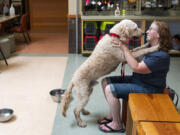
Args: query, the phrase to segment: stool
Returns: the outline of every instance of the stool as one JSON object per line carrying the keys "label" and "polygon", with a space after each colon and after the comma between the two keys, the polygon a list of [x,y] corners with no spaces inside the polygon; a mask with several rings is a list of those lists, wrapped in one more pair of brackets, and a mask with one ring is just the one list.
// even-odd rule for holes
{"label": "stool", "polygon": [[10,41],[11,51],[11,53],[15,52],[16,48],[15,41],[14,34],[11,34],[7,35],[7,37]]}
{"label": "stool", "polygon": [[10,51],[11,50],[10,52],[15,52],[15,46],[16,48],[15,43],[15,41],[14,34],[3,34],[2,36],[1,34],[0,40],[7,39],[9,39],[10,49],[11,47]]}
{"label": "stool", "polygon": [[8,63],[4,54],[0,46],[0,52],[7,66],[8,66]]}
{"label": "stool", "polygon": [[5,60],[11,56],[11,52],[10,54],[11,50],[11,47],[9,42],[11,41],[8,39],[2,39],[4,40],[0,40],[0,50],[1,56],[0,54],[0,59],[4,59],[4,60],[6,64],[7,65],[8,65],[7,60]]}
{"label": "stool", "polygon": [[180,123],[176,123],[160,122],[140,122],[137,126],[136,130],[137,129],[136,133],[137,131],[137,135],[180,135]]}
{"label": "stool", "polygon": [[[6,59],[6,55],[5,54],[7,54],[7,56],[9,52],[10,53],[8,50],[7,53],[4,54],[4,49],[5,50],[7,50],[3,48],[1,44],[0,45],[0,51],[2,58],[0,57],[1,60],[3,58],[7,66],[8,66],[8,63]],[[0,24],[0,31],[2,28],[2,24]],[[1,42],[3,42],[2,40]],[[10,54],[9,53],[9,55],[10,55]]]}
{"label": "stool", "polygon": [[130,93],[129,96],[127,111],[127,116],[126,131],[126,135],[136,135],[136,127],[139,123],[140,122],[178,122],[176,123],[180,122],[180,116],[168,94],[153,94],[135,93]]}

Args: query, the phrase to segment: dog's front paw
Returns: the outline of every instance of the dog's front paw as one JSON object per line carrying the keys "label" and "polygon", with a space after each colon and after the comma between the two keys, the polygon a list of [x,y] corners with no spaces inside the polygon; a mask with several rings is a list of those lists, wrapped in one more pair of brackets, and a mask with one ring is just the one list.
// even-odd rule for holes
{"label": "dog's front paw", "polygon": [[84,128],[88,125],[84,122],[82,121],[77,123],[78,125],[79,126],[83,128]]}

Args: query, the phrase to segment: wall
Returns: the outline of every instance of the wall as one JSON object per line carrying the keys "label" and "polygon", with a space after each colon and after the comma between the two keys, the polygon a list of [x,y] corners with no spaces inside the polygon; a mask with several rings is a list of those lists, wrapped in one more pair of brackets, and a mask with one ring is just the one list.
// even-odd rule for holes
{"label": "wall", "polygon": [[[68,41],[69,49],[69,53],[76,53],[76,26],[75,28],[76,24],[76,0],[68,0]],[[78,53],[81,53],[81,21],[80,16],[79,17],[79,21],[78,22],[79,26],[78,28],[79,32],[78,45]],[[79,0],[79,15],[82,13],[81,12],[81,1],[83,0]]]}
{"label": "wall", "polygon": [[[75,15],[76,13],[76,0],[68,0],[68,14],[71,15]],[[79,14],[81,14],[81,4],[82,0],[79,0]]]}

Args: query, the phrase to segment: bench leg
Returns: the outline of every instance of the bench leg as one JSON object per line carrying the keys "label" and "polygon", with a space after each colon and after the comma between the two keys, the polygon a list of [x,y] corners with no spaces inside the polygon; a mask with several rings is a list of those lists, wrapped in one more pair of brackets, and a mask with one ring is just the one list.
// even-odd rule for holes
{"label": "bench leg", "polygon": [[126,135],[132,135],[133,121],[132,120],[131,113],[129,109],[129,106],[127,109],[127,117],[126,130]]}
{"label": "bench leg", "polygon": [[127,115],[127,104],[128,102],[124,100],[122,100],[122,122],[126,127]]}
{"label": "bench leg", "polygon": [[131,112],[129,106],[127,106],[127,117],[126,130],[126,135],[137,135],[136,128],[136,127],[138,124],[138,122],[137,121],[133,121],[131,114]]}

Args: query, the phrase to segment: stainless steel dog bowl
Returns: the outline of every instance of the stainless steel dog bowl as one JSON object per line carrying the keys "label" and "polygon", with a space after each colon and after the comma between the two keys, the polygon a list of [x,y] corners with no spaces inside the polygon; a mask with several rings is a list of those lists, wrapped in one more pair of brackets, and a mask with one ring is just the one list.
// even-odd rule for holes
{"label": "stainless steel dog bowl", "polygon": [[51,95],[53,101],[59,103],[61,100],[65,91],[64,89],[54,89],[50,91],[50,95]]}
{"label": "stainless steel dog bowl", "polygon": [[4,109],[0,109],[0,122],[5,122],[10,120],[13,116],[13,110],[8,108],[2,108]]}

